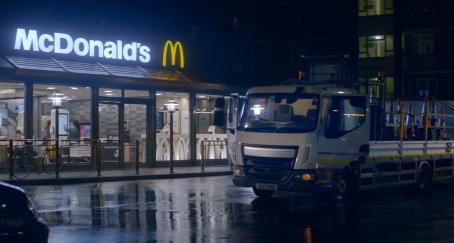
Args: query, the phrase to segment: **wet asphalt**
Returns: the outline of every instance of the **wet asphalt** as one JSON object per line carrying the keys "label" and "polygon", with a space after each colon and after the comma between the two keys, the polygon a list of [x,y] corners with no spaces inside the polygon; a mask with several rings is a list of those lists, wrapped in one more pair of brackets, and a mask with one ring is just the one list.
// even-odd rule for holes
{"label": "wet asphalt", "polygon": [[454,183],[450,182],[436,186],[433,193],[428,196],[415,195],[407,192],[409,188],[401,189],[389,189],[361,194],[358,202],[350,203],[321,202],[313,200],[309,195],[280,192],[271,199],[257,198],[250,188],[239,188],[232,185],[230,176],[180,179],[93,183],[76,185],[25,187],[26,191],[31,195],[41,216],[46,219],[50,228],[49,242],[81,243],[88,242],[229,242],[388,242],[454,242]]}

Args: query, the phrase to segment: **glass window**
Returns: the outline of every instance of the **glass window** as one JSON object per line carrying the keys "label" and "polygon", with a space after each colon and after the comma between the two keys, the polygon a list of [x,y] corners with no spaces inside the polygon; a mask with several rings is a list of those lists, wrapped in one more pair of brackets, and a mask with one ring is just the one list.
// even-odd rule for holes
{"label": "glass window", "polygon": [[353,130],[363,125],[365,121],[366,115],[366,101],[365,97],[356,96],[358,97],[333,96],[331,102],[331,104],[328,109],[328,114],[326,122],[325,136],[329,138],[336,138],[340,137]]}
{"label": "glass window", "polygon": [[386,83],[386,94],[387,98],[391,98],[390,99],[394,98],[394,88],[395,90],[394,83],[394,77],[386,77],[385,81]]}
{"label": "glass window", "polygon": [[358,15],[361,16],[367,16],[366,10],[367,6],[367,0],[358,0]]}
{"label": "glass window", "polygon": [[372,36],[366,36],[368,37],[363,36],[359,37],[359,58],[377,57],[394,56],[394,50],[393,35],[374,35]]}
{"label": "glass window", "polygon": [[359,58],[367,58],[368,54],[367,56],[367,37],[361,36],[363,37],[359,37]]}
{"label": "glass window", "polygon": [[358,15],[361,16],[372,16],[376,15],[393,14],[393,0],[358,0]]}
{"label": "glass window", "polygon": [[[33,86],[33,119],[34,137],[40,139],[55,139],[56,135],[56,128],[58,128],[59,137],[61,141],[62,151],[62,157],[64,161],[68,160],[72,162],[90,162],[91,150],[91,142],[87,140],[91,139],[91,88],[78,86],[46,85],[41,85],[37,84]],[[53,103],[52,96],[57,93],[62,96],[61,104],[58,110],[58,125],[55,124],[57,113]]]}
{"label": "glass window", "polygon": [[394,47],[393,36],[391,35],[386,35],[386,40],[385,44],[386,48],[386,56],[393,56],[394,51]]}
{"label": "glass window", "polygon": [[121,91],[120,89],[114,89],[104,88],[100,88],[99,91],[99,96],[110,97],[120,97],[122,96]]}
{"label": "glass window", "polygon": [[247,98],[239,127],[239,129],[247,131],[268,132],[297,132],[302,133],[314,131],[317,125],[319,99],[317,95],[307,94],[302,95],[288,94],[258,94],[256,95],[252,95]]}
{"label": "glass window", "polygon": [[149,96],[149,91],[137,90],[126,90],[124,91],[125,97],[130,98],[148,98]]}
{"label": "glass window", "polygon": [[100,103],[98,108],[99,114],[99,138],[102,140],[119,140],[119,108],[117,104]]}
{"label": "glass window", "polygon": [[23,83],[5,82],[0,82],[0,139],[23,139],[24,127],[24,87]]}
{"label": "glass window", "polygon": [[385,14],[393,14],[394,11],[393,6],[393,0],[385,0]]}
{"label": "glass window", "polygon": [[375,35],[377,36],[372,36],[368,37],[368,56],[371,57],[384,57],[385,51],[385,43],[384,36],[382,35]]}
{"label": "glass window", "polygon": [[167,110],[165,105],[169,100],[173,100],[178,104],[177,109],[173,114],[173,130],[174,134],[173,138],[174,154],[174,160],[190,160],[190,122],[189,99],[189,94],[185,93],[161,92],[157,92],[156,95],[156,161],[162,161],[169,160],[170,156],[170,134],[169,136],[170,128],[170,114]]}
{"label": "glass window", "polygon": [[201,142],[204,141],[205,147],[205,159],[227,159],[227,154],[225,141],[227,137],[225,129],[223,127],[215,126],[213,124],[213,114],[216,109],[223,109],[223,107],[215,107],[218,106],[224,106],[225,104],[223,96],[216,95],[202,94],[196,94],[196,102],[195,111],[196,121],[197,159],[201,159]]}
{"label": "glass window", "polygon": [[405,50],[406,55],[430,55],[434,54],[434,45],[435,39],[433,34],[431,33],[414,33],[410,34],[404,35],[404,41],[406,49]]}

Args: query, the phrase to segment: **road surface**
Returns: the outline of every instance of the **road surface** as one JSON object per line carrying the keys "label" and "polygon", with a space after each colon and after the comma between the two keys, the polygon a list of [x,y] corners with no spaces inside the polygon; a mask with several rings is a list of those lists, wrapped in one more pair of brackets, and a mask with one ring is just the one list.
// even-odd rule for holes
{"label": "road surface", "polygon": [[357,242],[454,242],[454,183],[441,184],[430,197],[416,196],[404,193],[399,189],[389,189],[373,193],[365,193],[359,202],[346,205],[315,202],[307,195],[287,193],[279,193],[272,199],[256,198],[251,189],[233,187],[229,176],[217,177],[98,183],[61,186],[43,186],[25,187],[34,200],[41,216],[46,217],[50,228],[50,242],[80,243],[85,242],[224,242]]}

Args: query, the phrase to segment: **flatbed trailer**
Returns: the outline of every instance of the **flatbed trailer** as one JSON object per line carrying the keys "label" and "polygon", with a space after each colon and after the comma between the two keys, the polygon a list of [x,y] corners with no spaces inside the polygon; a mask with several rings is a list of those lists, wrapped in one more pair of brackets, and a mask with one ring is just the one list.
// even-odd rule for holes
{"label": "flatbed trailer", "polygon": [[412,184],[416,184],[419,168],[426,164],[431,168],[432,175],[431,176],[434,182],[446,179],[452,179],[454,170],[453,164],[454,152],[452,152],[452,145],[454,141],[374,141],[369,143],[370,150],[365,163],[361,165],[361,174],[360,189],[367,189],[380,187],[384,185],[392,186]]}

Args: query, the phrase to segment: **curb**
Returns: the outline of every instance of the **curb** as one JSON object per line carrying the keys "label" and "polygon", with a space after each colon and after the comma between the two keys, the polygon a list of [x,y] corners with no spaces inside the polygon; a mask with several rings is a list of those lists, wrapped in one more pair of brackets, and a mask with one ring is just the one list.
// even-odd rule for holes
{"label": "curb", "polygon": [[130,181],[137,180],[144,180],[167,179],[176,179],[185,178],[202,177],[219,176],[232,175],[233,171],[221,171],[217,172],[193,173],[166,174],[152,175],[143,175],[121,176],[112,176],[90,177],[75,177],[71,178],[49,179],[40,179],[18,180],[3,180],[3,182],[18,186],[58,185],[81,184],[85,183],[104,182]]}

